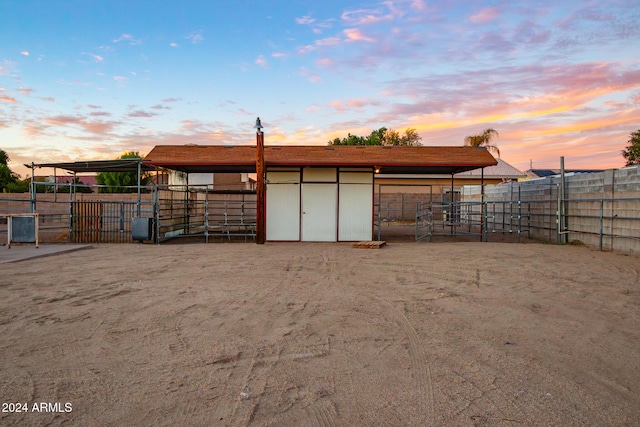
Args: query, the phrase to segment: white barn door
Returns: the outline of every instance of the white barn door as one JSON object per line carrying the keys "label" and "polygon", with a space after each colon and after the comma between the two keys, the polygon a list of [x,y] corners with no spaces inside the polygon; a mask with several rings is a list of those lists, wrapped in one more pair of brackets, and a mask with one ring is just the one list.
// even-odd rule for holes
{"label": "white barn door", "polygon": [[266,239],[270,241],[300,241],[300,174],[297,170],[296,172],[267,172],[267,178],[268,182],[267,189],[266,214]]}
{"label": "white barn door", "polygon": [[367,241],[372,239],[373,229],[373,174],[370,170],[369,172],[340,172],[339,197],[339,241]]}
{"label": "white barn door", "polygon": [[325,242],[335,242],[337,237],[337,184],[304,183],[302,189],[302,241]]}

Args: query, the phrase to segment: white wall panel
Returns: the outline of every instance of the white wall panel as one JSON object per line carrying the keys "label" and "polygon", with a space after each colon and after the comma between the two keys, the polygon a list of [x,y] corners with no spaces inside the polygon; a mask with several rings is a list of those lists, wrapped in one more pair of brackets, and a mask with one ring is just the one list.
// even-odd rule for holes
{"label": "white wall panel", "polygon": [[373,172],[369,171],[370,172],[344,172],[340,171],[340,183],[369,184],[373,184]]}
{"label": "white wall panel", "polygon": [[373,191],[372,183],[366,184],[345,184],[341,183],[339,187],[339,241],[367,241],[372,239],[372,231]]}
{"label": "white wall panel", "polygon": [[337,176],[335,168],[303,168],[303,182],[336,182]]}
{"label": "white wall panel", "polygon": [[296,172],[267,172],[266,177],[268,183],[300,183],[300,174],[297,170]]}

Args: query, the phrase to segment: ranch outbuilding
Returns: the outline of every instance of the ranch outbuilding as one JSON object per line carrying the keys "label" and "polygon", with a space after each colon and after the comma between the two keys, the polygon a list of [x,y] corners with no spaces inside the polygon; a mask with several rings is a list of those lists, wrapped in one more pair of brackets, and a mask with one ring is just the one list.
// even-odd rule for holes
{"label": "ranch outbuilding", "polygon": [[[461,147],[349,146],[265,146],[263,150],[265,197],[265,216],[256,215],[257,228],[264,227],[267,241],[300,241],[327,242],[371,240],[374,232],[374,177],[378,174],[453,174],[496,165],[496,160],[485,148]],[[173,170],[189,175],[199,173],[257,173],[258,146],[161,145],[154,148],[143,160],[145,167]]]}

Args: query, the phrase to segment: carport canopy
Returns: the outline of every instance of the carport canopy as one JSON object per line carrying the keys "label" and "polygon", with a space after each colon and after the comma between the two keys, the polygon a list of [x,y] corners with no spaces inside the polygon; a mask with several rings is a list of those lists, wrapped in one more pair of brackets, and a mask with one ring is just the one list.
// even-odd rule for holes
{"label": "carport canopy", "polygon": [[29,164],[25,164],[24,167],[45,168],[57,168],[77,173],[91,173],[114,172],[138,172],[139,164],[142,171],[151,171],[155,168],[144,163],[142,158],[132,158],[130,159],[106,160],[80,161],[74,162],[39,163]]}

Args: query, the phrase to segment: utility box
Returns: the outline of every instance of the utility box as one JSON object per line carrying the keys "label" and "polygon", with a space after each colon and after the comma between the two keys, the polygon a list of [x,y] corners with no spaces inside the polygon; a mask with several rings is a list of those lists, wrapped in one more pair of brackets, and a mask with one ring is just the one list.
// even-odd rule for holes
{"label": "utility box", "polygon": [[135,218],[132,218],[132,236],[133,240],[142,241],[149,240],[153,240],[154,232],[154,219],[149,217],[139,217]]}
{"label": "utility box", "polygon": [[38,214],[12,214],[6,215],[7,221],[7,234],[8,236],[7,247],[11,248],[12,242],[19,243],[35,243],[37,249],[39,245],[38,240]]}

